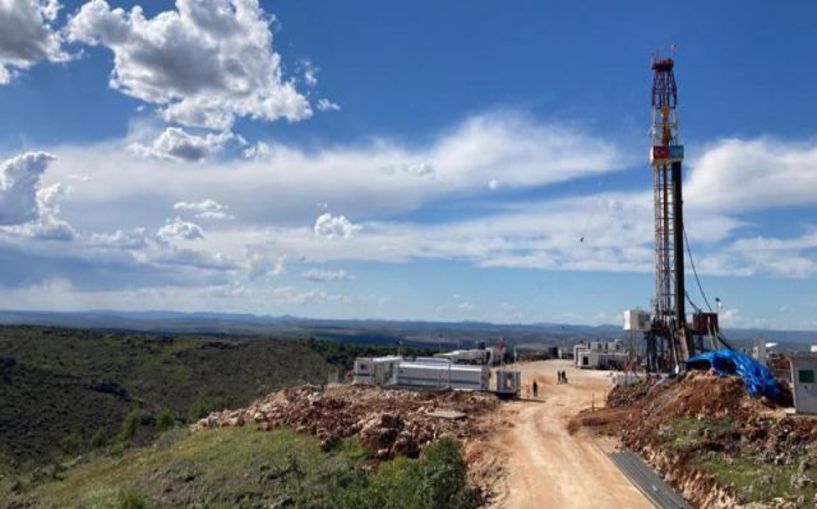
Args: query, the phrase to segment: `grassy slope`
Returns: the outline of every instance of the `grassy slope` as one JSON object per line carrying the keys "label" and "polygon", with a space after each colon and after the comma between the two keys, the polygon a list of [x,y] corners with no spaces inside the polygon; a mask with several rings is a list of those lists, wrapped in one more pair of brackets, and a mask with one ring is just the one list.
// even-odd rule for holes
{"label": "grassy slope", "polygon": [[186,422],[210,411],[244,406],[256,398],[283,387],[306,382],[323,383],[330,372],[349,368],[357,355],[380,355],[394,350],[391,346],[357,345],[315,340],[278,340],[263,338],[246,339],[224,336],[202,336],[114,332],[31,326],[0,326],[0,473],[30,468],[67,458],[90,450],[93,436],[100,434],[112,441],[128,413],[136,410],[142,419],[135,441],[146,444],[153,436],[157,417],[167,411],[179,422]]}
{"label": "grassy slope", "polygon": [[465,467],[456,444],[449,441],[434,445],[421,460],[398,459],[383,465],[374,473],[364,467],[368,454],[355,439],[346,440],[329,453],[321,452],[317,439],[283,429],[265,433],[245,426],[191,433],[177,429],[162,435],[155,445],[132,450],[116,455],[99,455],[50,478],[18,486],[13,492],[9,482],[0,485],[0,507],[106,508],[111,507],[319,507],[379,508],[398,507],[420,509],[437,507],[474,508],[479,501],[465,481]]}
{"label": "grassy slope", "polygon": [[158,445],[135,449],[114,457],[101,457],[60,474],[65,479],[39,484],[22,496],[21,500],[35,500],[38,507],[113,507],[128,494],[137,494],[152,506],[183,506],[195,503],[229,507],[243,503],[252,507],[256,502],[297,497],[301,490],[319,491],[321,478],[353,467],[362,456],[351,447],[341,453],[324,455],[315,439],[286,430],[263,433],[246,427],[214,430],[182,436],[176,443],[166,444],[178,430],[160,438]]}
{"label": "grassy slope", "polygon": [[0,327],[0,429],[0,458],[11,459],[20,466],[39,463],[86,450],[93,435],[101,429],[109,438],[113,437],[128,411],[136,409],[144,416],[142,430],[149,430],[160,411],[167,410],[180,421],[208,409],[243,405],[282,386],[306,382],[323,382],[333,367],[307,342],[219,339],[204,337],[108,334],[74,330],[31,327]]}

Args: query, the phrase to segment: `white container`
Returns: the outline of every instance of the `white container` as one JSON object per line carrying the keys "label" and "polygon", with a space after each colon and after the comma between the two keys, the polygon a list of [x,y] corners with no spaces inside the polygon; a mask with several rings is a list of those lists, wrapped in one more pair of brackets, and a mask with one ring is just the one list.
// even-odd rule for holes
{"label": "white container", "polygon": [[629,309],[624,311],[624,325],[623,329],[626,331],[645,332],[650,330],[651,322],[651,316],[649,312],[637,309]]}
{"label": "white container", "polygon": [[479,391],[487,389],[488,375],[488,369],[483,366],[472,366],[435,362],[419,362],[403,361],[398,366],[396,378],[397,384],[401,386],[434,389],[474,390]]}

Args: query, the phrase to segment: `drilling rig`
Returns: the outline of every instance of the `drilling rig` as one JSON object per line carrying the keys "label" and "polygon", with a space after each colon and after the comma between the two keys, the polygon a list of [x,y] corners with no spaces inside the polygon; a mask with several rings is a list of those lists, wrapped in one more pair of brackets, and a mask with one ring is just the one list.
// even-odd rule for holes
{"label": "drilling rig", "polygon": [[682,167],[684,148],[680,141],[677,106],[678,98],[673,59],[656,56],[652,61],[653,78],[651,106],[652,112],[650,163],[653,169],[654,188],[655,238],[655,282],[656,286],[650,330],[646,333],[648,369],[665,371],[677,366],[693,354],[695,346],[686,322],[684,275],[684,235],[682,181]]}

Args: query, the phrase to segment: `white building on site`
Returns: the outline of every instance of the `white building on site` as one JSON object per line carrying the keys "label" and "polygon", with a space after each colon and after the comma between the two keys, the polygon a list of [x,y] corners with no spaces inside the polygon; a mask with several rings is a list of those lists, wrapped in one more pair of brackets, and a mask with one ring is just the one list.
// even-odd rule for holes
{"label": "white building on site", "polygon": [[625,350],[624,343],[620,340],[612,341],[592,341],[588,343],[583,342],[574,346],[574,366],[584,369],[614,369],[621,368],[629,358],[629,354]]}
{"label": "white building on site", "polygon": [[354,382],[382,386],[400,387],[437,390],[444,389],[483,391],[488,390],[489,374],[489,368],[485,365],[469,365],[457,364],[447,359],[428,357],[420,357],[411,359],[395,356],[386,357],[363,357],[356,359],[354,366]]}
{"label": "white building on site", "polygon": [[794,404],[797,413],[812,414],[817,414],[817,353],[812,352],[808,353],[796,353],[789,356],[791,369],[791,375]]}

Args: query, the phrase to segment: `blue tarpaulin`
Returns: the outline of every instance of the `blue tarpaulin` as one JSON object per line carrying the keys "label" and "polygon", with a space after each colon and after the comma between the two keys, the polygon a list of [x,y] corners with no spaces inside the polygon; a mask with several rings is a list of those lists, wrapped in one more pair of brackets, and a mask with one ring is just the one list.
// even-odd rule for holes
{"label": "blue tarpaulin", "polygon": [[743,353],[731,350],[716,350],[691,357],[687,362],[687,366],[691,368],[704,369],[711,367],[721,376],[730,375],[737,375],[741,376],[747,388],[748,393],[753,396],[765,396],[774,400],[780,400],[782,396],[782,391],[780,386],[768,369],[753,358]]}

